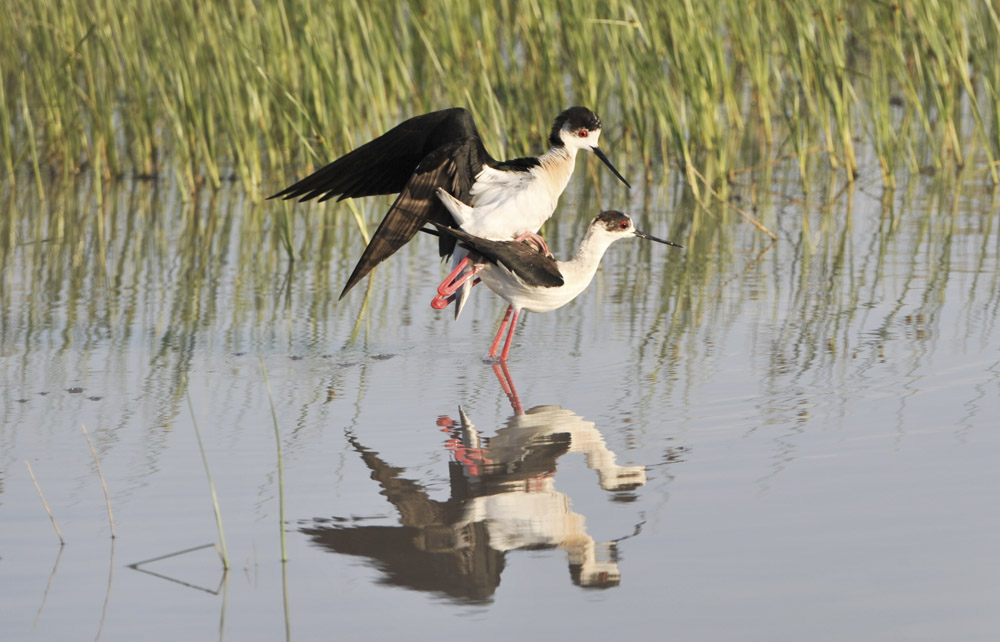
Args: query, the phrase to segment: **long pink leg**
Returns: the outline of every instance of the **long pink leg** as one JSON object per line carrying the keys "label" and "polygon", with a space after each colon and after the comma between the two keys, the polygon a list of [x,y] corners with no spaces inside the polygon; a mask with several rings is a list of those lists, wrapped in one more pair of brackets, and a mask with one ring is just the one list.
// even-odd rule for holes
{"label": "long pink leg", "polygon": [[506,362],[507,360],[512,341],[512,339],[520,311],[519,309],[514,309],[512,317],[510,322],[510,326],[500,359],[501,362]]}
{"label": "long pink leg", "polygon": [[513,305],[507,307],[507,309],[504,317],[498,329],[498,331],[491,345],[489,357],[494,359],[497,355],[497,351],[502,336],[513,311]]}
{"label": "long pink leg", "polygon": [[483,265],[473,265],[471,269],[464,274],[461,273],[470,263],[467,256],[457,265],[441,283],[437,288],[438,294],[431,302],[431,307],[435,309],[442,309],[448,305],[454,298],[454,293],[467,281],[475,276],[479,271],[483,269]]}

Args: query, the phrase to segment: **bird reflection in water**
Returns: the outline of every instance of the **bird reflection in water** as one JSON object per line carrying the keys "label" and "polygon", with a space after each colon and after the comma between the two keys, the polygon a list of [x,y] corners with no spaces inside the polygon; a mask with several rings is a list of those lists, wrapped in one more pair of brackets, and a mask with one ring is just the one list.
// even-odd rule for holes
{"label": "bird reflection in water", "polygon": [[445,594],[463,601],[489,601],[499,584],[507,551],[559,548],[567,553],[572,582],[583,587],[606,588],[618,585],[621,577],[617,562],[617,541],[598,543],[586,532],[584,516],[572,511],[570,497],[554,488],[558,458],[567,453],[583,453],[588,467],[596,472],[601,489],[616,493],[616,499],[629,500],[631,491],[647,482],[644,466],[620,466],[595,424],[560,406],[536,406],[524,412],[505,363],[493,368],[515,411],[494,437],[483,437],[460,406],[458,421],[441,416],[437,423],[448,436],[446,447],[453,455],[449,464],[451,497],[445,501],[432,500],[423,486],[403,477],[404,469],[391,466],[352,435],[347,437],[401,517],[399,526],[350,525],[319,519],[301,530],[320,545],[337,552],[371,558],[392,584]]}

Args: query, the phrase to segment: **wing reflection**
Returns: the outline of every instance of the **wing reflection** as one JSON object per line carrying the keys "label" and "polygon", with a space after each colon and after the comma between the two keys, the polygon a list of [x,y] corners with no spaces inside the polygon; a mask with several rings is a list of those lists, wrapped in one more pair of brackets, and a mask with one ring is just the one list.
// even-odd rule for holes
{"label": "wing reflection", "polygon": [[317,543],[339,553],[363,556],[375,561],[390,583],[420,590],[436,591],[461,600],[487,601],[497,589],[507,551],[557,548],[566,551],[572,582],[583,587],[606,588],[618,585],[621,577],[617,562],[617,541],[598,543],[586,531],[584,516],[572,511],[570,497],[554,487],[558,458],[567,453],[583,453],[588,467],[596,472],[601,489],[616,493],[617,499],[630,500],[630,491],[646,483],[644,466],[620,466],[595,424],[560,406],[542,405],[524,411],[505,365],[493,368],[515,411],[494,437],[483,437],[460,406],[458,421],[443,416],[437,423],[448,436],[445,446],[453,455],[449,465],[451,497],[446,501],[432,500],[424,486],[403,477],[404,469],[391,466],[352,435],[348,438],[400,516],[400,526],[379,526],[331,524],[327,519],[301,529]]}

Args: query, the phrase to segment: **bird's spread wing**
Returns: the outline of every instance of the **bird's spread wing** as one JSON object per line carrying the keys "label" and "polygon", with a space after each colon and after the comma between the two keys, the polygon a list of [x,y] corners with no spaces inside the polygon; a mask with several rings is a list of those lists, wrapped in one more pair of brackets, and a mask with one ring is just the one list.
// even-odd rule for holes
{"label": "bird's spread wing", "polygon": [[564,285],[564,280],[558,268],[557,260],[543,253],[530,244],[517,241],[495,241],[473,236],[463,230],[434,222],[443,236],[452,236],[458,239],[460,244],[483,259],[495,264],[500,264],[515,274],[527,285],[539,287],[558,287]]}
{"label": "bird's spread wing", "polygon": [[374,195],[398,193],[404,189],[416,169],[430,153],[453,142],[469,138],[481,139],[471,116],[464,108],[452,108],[422,115],[406,120],[384,134],[352,151],[290,186],[268,198],[296,198],[303,202],[320,196],[320,201],[340,196],[338,200]]}
{"label": "bird's spread wing", "polygon": [[[437,197],[435,191],[440,186],[467,204],[471,198],[470,192],[476,174],[488,156],[478,136],[470,136],[444,145],[433,150],[418,164],[380,224],[345,286],[341,298],[379,263],[389,257],[405,244],[428,222],[446,226],[456,226],[450,213]],[[443,235],[439,237],[440,256],[450,255],[455,245],[455,237]]]}

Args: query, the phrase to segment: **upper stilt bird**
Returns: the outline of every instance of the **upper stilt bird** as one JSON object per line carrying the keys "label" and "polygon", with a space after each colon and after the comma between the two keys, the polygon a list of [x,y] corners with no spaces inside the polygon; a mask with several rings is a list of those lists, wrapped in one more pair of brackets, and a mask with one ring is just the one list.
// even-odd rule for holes
{"label": "upper stilt bird", "polygon": [[[413,117],[270,197],[306,201],[319,197],[319,201],[399,193],[371,239],[340,295],[340,299],[378,264],[388,258],[422,229],[433,232],[432,224],[461,228],[475,237],[504,241],[528,235],[533,237],[552,213],[573,172],[577,150],[593,151],[625,185],[631,187],[598,146],[602,122],[592,110],[580,106],[567,108],[554,121],[549,138],[550,149],[540,156],[501,161],[494,159],[486,150],[469,112],[462,108],[452,108]],[[472,209],[463,222],[456,221],[434,192],[440,187]],[[439,253],[443,258],[452,254],[457,240],[449,234],[439,234]],[[434,307],[444,307],[448,301],[441,300]]]}
{"label": "upper stilt bird", "polygon": [[[618,211],[604,211],[592,220],[575,256],[567,261],[558,261],[533,243],[516,241],[498,241],[477,237],[461,229],[435,224],[443,234],[453,237],[468,250],[472,268],[459,277],[457,282],[439,287],[439,296],[448,294],[447,289],[477,277],[494,292],[510,303],[490,349],[489,358],[496,358],[502,336],[509,323],[509,328],[499,361],[507,361],[515,328],[520,311],[547,312],[565,305],[582,293],[591,282],[606,251],[615,240],[633,236],[677,247],[683,247],[675,243],[654,237],[636,229],[630,217]],[[439,188],[438,195],[458,220],[469,207]]]}

